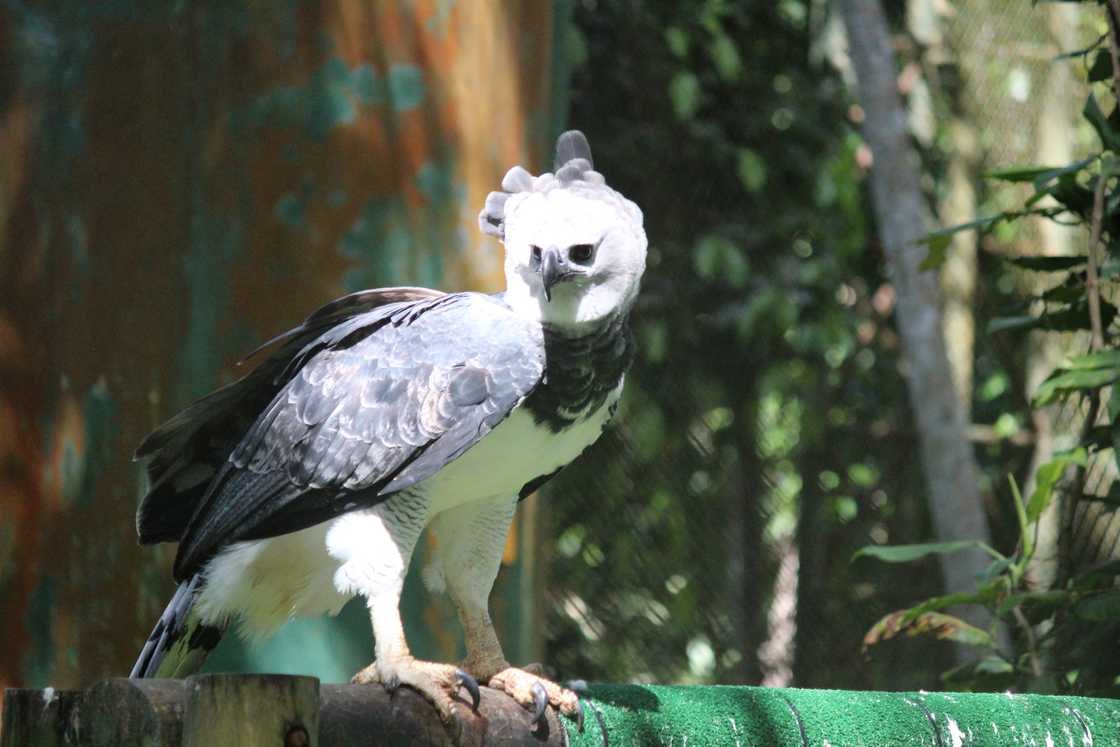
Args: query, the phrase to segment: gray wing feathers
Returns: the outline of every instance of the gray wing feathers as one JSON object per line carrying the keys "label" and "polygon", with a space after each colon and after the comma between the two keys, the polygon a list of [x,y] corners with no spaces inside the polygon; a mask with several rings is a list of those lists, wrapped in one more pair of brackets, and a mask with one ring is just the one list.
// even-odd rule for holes
{"label": "gray wing feathers", "polygon": [[458,294],[395,308],[389,319],[367,335],[358,318],[330,330],[331,342],[318,342],[294,374],[257,419],[230,456],[226,469],[216,478],[180,545],[175,574],[185,576],[220,546],[234,540],[292,531],[320,522],[361,505],[370,505],[431,475],[472,446],[511,411],[539,382],[543,369],[543,345],[537,332],[498,301],[476,294]]}

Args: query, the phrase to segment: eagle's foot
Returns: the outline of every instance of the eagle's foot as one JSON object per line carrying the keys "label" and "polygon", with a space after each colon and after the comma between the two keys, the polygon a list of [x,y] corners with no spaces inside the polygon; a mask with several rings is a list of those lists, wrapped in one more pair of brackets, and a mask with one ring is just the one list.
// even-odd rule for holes
{"label": "eagle's foot", "polygon": [[532,713],[536,721],[543,720],[546,707],[550,704],[558,709],[560,713],[576,721],[581,733],[583,726],[583,708],[576,693],[540,676],[540,665],[530,665],[524,668],[509,667],[490,677],[487,684],[492,688],[503,691]]}
{"label": "eagle's foot", "polygon": [[464,704],[455,699],[460,688],[466,689],[471,699],[471,709],[477,711],[480,700],[480,692],[477,683],[473,677],[455,666],[418,660],[409,656],[396,658],[388,662],[376,661],[353,676],[351,683],[356,684],[380,683],[391,693],[401,685],[406,685],[417,691],[433,704],[444,723],[458,731],[461,726],[459,720],[460,707]]}

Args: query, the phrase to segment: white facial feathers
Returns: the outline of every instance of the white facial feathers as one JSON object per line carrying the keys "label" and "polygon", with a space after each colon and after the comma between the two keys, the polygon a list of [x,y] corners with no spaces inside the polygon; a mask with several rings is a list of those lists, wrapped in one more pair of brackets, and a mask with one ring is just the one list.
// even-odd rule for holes
{"label": "white facial feathers", "polygon": [[563,134],[558,143],[558,158],[569,158],[558,165],[557,172],[534,176],[521,167],[511,168],[502,181],[503,192],[491,192],[479,217],[481,230],[501,239],[506,246],[505,271],[507,282],[506,300],[520,313],[543,322],[561,326],[582,326],[628,310],[636,297],[644,268],[647,244],[640,208],[607,185],[601,174],[591,169],[590,150],[581,133],[573,131]]}

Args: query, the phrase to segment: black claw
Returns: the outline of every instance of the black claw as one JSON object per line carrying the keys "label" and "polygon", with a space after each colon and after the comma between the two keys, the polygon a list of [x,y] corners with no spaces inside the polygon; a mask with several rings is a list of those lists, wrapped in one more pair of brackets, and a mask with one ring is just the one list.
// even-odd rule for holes
{"label": "black claw", "polygon": [[582,735],[584,732],[584,717],[585,715],[582,701],[577,698],[576,705],[576,711],[575,716],[578,732]]}
{"label": "black claw", "polygon": [[458,686],[465,688],[471,697],[472,705],[472,711],[477,713],[479,708],[481,697],[479,686],[477,682],[473,677],[462,670],[457,670],[456,675]]}
{"label": "black claw", "polygon": [[549,700],[547,692],[540,682],[534,682],[531,688],[533,699],[534,708],[533,713],[533,721],[540,722],[544,720],[545,713]]}
{"label": "black claw", "polygon": [[383,684],[386,690],[392,695],[400,687],[400,680],[398,676],[394,674],[389,676]]}

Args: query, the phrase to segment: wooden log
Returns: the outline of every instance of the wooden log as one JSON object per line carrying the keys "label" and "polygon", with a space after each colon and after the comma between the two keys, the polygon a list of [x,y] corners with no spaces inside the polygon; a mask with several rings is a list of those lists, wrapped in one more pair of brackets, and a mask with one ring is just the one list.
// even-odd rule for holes
{"label": "wooden log", "polygon": [[3,723],[0,727],[0,746],[5,747],[72,747],[78,744],[74,718],[82,691],[71,690],[10,688],[4,691],[3,706]]}
{"label": "wooden log", "polygon": [[379,685],[320,685],[316,678],[275,675],[198,675],[184,680],[133,680],[122,678],[100,681],[85,691],[13,689],[5,691],[1,747],[214,747],[218,745],[245,745],[274,747],[447,746],[476,747],[557,746],[565,744],[564,727],[554,709],[548,709],[546,724],[534,725],[527,711],[502,692],[482,687],[479,713],[471,712],[469,701],[461,698],[460,721],[462,728],[457,741],[430,704],[415,691],[403,686],[391,694]]}
{"label": "wooden log", "polygon": [[546,725],[534,726],[529,712],[504,693],[485,687],[480,688],[481,698],[478,715],[471,711],[469,700],[461,699],[460,718],[462,730],[457,743],[442,723],[435,709],[417,692],[402,686],[391,694],[379,685],[325,685],[321,688],[320,733],[319,747],[348,747],[359,745],[402,747],[415,745],[476,747],[557,746],[565,744],[564,727],[554,709],[548,708]]}
{"label": "wooden log", "polygon": [[210,674],[190,677],[187,681],[187,702],[183,720],[182,747],[213,747],[217,745],[254,745],[282,747],[317,747],[319,726],[319,680],[312,677],[254,674]]}
{"label": "wooden log", "polygon": [[187,692],[187,683],[182,680],[163,679],[137,680],[125,678],[114,678],[97,683],[82,693],[77,720],[80,747],[163,747],[181,744],[182,721]]}

